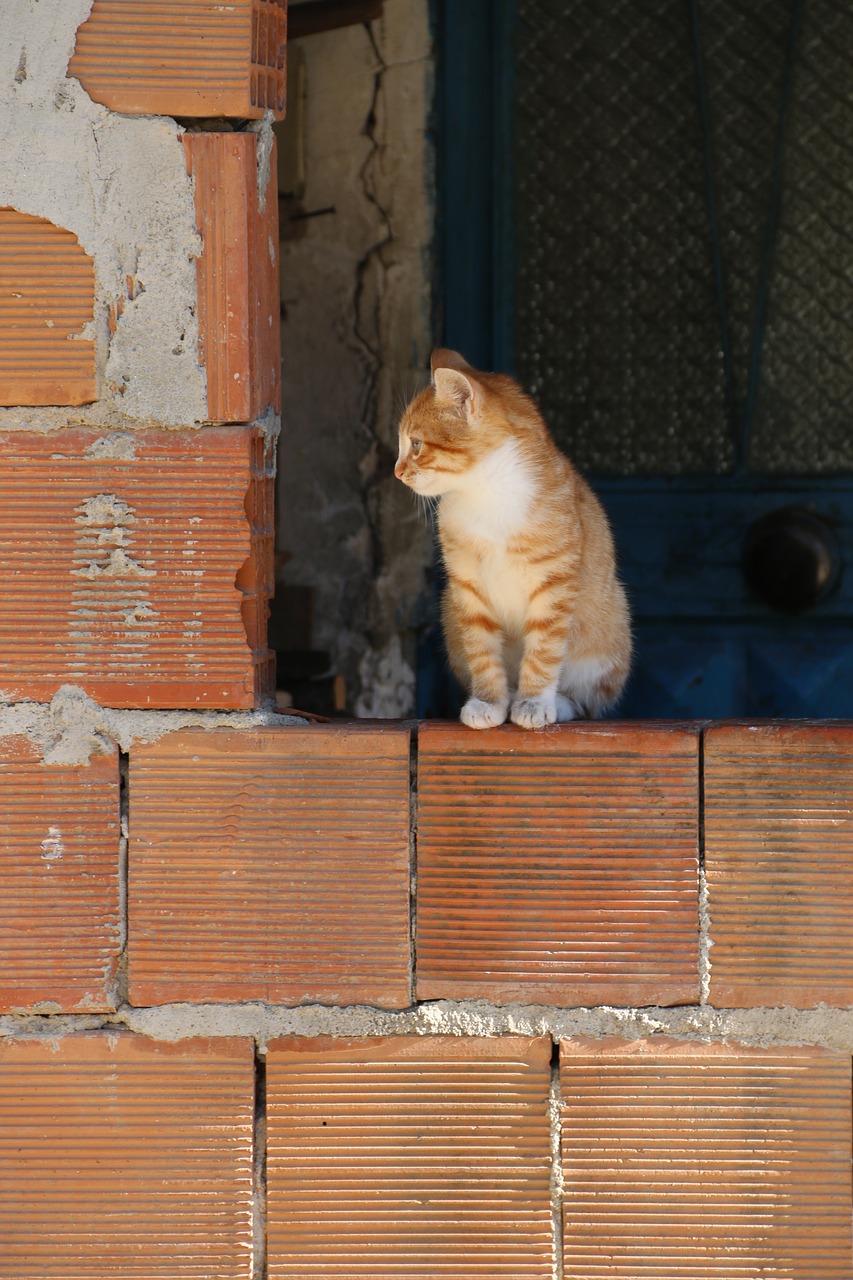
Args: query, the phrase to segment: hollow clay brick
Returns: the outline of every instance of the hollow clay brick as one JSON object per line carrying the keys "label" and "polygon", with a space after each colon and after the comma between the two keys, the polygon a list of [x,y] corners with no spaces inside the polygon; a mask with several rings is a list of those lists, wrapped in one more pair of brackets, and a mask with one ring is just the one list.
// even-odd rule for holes
{"label": "hollow clay brick", "polygon": [[178,1001],[264,1000],[292,1004],[309,1001],[403,1007],[410,1004],[409,891],[409,734],[405,729],[318,726],[238,731],[180,731],[130,752],[129,963],[130,1000],[135,1006]]}
{"label": "hollow clay brick", "polygon": [[114,985],[121,943],[119,909],[119,781],[117,751],[93,756],[87,766],[45,765],[30,740],[22,736],[0,737],[0,1011],[40,1008],[45,1012],[103,1011],[115,1008]]}
{"label": "hollow clay brick", "polygon": [[640,1277],[671,1277],[675,1280],[751,1280],[770,1275],[791,1280],[849,1280],[851,1252],[851,1146],[850,1058],[816,1049],[755,1049],[723,1044],[687,1044],[656,1038],[652,1041],[574,1041],[561,1043],[562,1147],[564,1190],[564,1280],[636,1280]]}
{"label": "hollow clay brick", "polygon": [[427,726],[420,731],[418,750],[418,828],[417,993],[419,998],[469,998],[578,1005],[672,1004],[698,1001],[698,735],[694,729],[671,725],[581,724],[532,733],[510,726],[478,734],[459,725]]}
{"label": "hollow clay brick", "polygon": [[252,1269],[252,1157],[254,1068],[251,1042],[225,1039],[162,1044],[125,1034],[98,1034],[43,1040],[0,1041],[0,1279],[11,1280],[51,1276],[59,1280],[201,1280],[249,1280]]}
{"label": "hollow clay brick", "polygon": [[273,660],[264,639],[272,566],[270,477],[263,461],[268,445],[250,428],[208,428],[194,431],[145,431],[104,435],[88,428],[41,434],[16,432],[0,435],[0,558],[4,567],[4,603],[0,642],[0,699],[48,701],[62,684],[77,685],[102,704],[118,707],[250,707],[263,698],[273,683]]}
{"label": "hollow clay brick", "polygon": [[830,724],[715,725],[706,732],[704,777],[706,866],[710,919],[711,1003],[723,1007],[853,1005],[853,726]]}
{"label": "hollow clay brick", "polygon": [[268,1260],[270,1280],[352,1277],[511,1277],[515,1280],[549,1280],[553,1273],[548,1112],[551,1046],[550,1039],[400,1036],[365,1040],[297,1039],[271,1042],[268,1055]]}
{"label": "hollow clay brick", "polygon": [[94,341],[83,334],[85,326],[92,324],[94,313],[94,263],[72,233],[45,220],[8,208],[0,208],[0,406],[82,405],[96,400]]}
{"label": "hollow clay brick", "polygon": [[286,0],[229,0],[228,4],[205,0],[94,0],[89,16],[78,28],[75,49],[67,73],[79,80],[92,99],[120,113],[202,117],[260,118],[269,108],[277,119],[283,118],[286,92]]}
{"label": "hollow clay brick", "polygon": [[207,372],[208,417],[211,421],[243,422],[262,417],[269,408],[280,411],[280,324],[277,172],[275,144],[263,170],[265,177],[259,194],[258,134],[250,133],[202,133],[183,134],[188,172],[193,176],[196,218],[204,249],[197,262],[200,360]]}

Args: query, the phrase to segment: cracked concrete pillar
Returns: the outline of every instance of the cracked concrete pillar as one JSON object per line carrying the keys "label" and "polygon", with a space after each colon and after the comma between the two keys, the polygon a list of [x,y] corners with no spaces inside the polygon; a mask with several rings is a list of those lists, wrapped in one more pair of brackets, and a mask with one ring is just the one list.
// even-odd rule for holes
{"label": "cracked concrete pillar", "polygon": [[426,571],[432,559],[432,536],[411,494],[393,478],[397,423],[403,404],[426,379],[432,335],[432,254],[434,197],[427,123],[432,107],[433,59],[427,0],[385,0],[383,19],[303,39],[298,47],[305,60],[305,178],[298,219],[288,226],[286,209],[282,220],[283,426],[279,475],[278,549],[284,560],[283,583],[314,588],[314,648],[329,652],[332,667],[346,677],[349,709],[365,715],[400,716],[414,710],[414,628],[426,591]]}

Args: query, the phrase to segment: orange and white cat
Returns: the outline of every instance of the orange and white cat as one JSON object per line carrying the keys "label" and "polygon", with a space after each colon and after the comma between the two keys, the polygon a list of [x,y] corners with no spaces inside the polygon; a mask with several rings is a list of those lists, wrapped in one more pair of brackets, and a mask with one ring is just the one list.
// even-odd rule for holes
{"label": "orange and white cat", "polygon": [[534,729],[583,715],[597,716],[616,701],[625,685],[631,658],[630,618],[625,593],[616,576],[613,541],[607,517],[590,487],[556,446],[536,406],[511,377],[475,371],[455,352],[441,349],[432,353],[432,384],[413,399],[401,418],[396,476],[418,494],[438,499],[438,528],[447,576],[441,614],[451,667],[470,695],[461,712],[462,723],[477,729],[500,725],[508,717],[523,728]]}

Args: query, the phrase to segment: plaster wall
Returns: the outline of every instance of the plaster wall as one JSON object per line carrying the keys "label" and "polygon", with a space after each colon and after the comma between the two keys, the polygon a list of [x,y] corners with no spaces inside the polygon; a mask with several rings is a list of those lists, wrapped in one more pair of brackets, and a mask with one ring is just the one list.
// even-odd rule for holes
{"label": "plaster wall", "polygon": [[349,709],[361,715],[391,717],[411,714],[414,706],[414,628],[425,603],[426,571],[432,556],[432,533],[410,494],[393,478],[397,423],[403,404],[425,380],[432,343],[432,254],[434,201],[429,127],[434,69],[427,0],[386,0],[381,20],[302,39],[298,46],[305,60],[305,184],[301,212],[332,211],[302,218],[298,237],[285,231],[282,247],[283,424],[278,483],[278,549],[290,557],[282,572],[282,581],[315,589],[314,646],[330,653],[333,668],[346,676]]}
{"label": "plaster wall", "polygon": [[[65,78],[78,27],[90,12],[92,0],[4,0],[0,46],[0,205],[46,219],[72,232],[94,261],[96,284],[95,320],[86,336],[95,338],[99,387],[97,403],[74,413],[75,419],[104,425],[154,420],[164,425],[187,425],[205,418],[206,374],[199,364],[195,260],[202,248],[195,228],[192,183],[187,173],[178,124],[170,118],[120,116],[93,102],[75,78]],[[0,409],[0,427],[65,425],[68,410]],[[114,333],[110,335],[109,316],[120,308]]]}

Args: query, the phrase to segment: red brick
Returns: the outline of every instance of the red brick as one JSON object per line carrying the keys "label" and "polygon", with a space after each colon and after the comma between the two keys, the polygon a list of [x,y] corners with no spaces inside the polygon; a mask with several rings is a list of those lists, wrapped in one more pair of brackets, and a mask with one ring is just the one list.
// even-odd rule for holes
{"label": "red brick", "polygon": [[564,1280],[637,1280],[640,1276],[706,1280],[778,1276],[790,1280],[849,1280],[851,1256],[851,1058],[814,1049],[752,1049],[722,1044],[686,1044],[656,1038],[652,1041],[574,1041],[561,1043],[562,1141],[564,1176]]}
{"label": "red brick", "polygon": [[5,1280],[48,1276],[70,1280],[180,1280],[184,1277],[249,1280],[252,1268],[253,1051],[249,1041],[196,1039],[169,1045],[121,1034],[70,1037],[56,1041],[0,1041],[0,1276]]}
{"label": "red brick", "polygon": [[89,17],[80,25],[68,74],[79,79],[91,98],[120,113],[207,117],[261,118],[268,107],[279,120],[284,114],[286,86],[286,0],[229,0],[228,5],[211,0],[176,0],[168,5],[153,0],[94,0]]}
{"label": "red brick", "polygon": [[[264,637],[272,558],[271,525],[253,528],[246,510],[269,508],[272,481],[263,466],[264,447],[254,429],[212,428],[194,431],[139,431],[115,439],[86,428],[39,434],[14,431],[0,436],[0,553],[5,573],[4,626],[0,642],[0,698],[48,701],[62,684],[78,685],[103,704],[118,707],[252,707],[272,688],[274,663]],[[251,594],[245,598],[234,582],[239,577]]]}
{"label": "red brick", "polygon": [[267,625],[270,614],[270,602],[275,591],[274,570],[275,557],[274,470],[274,446],[260,435],[252,433],[250,461],[252,479],[246,494],[244,509],[251,535],[252,550],[237,572],[234,584],[241,593],[241,614],[250,650],[254,655],[257,666],[256,687],[258,694],[273,693],[276,675],[275,656],[267,645]]}
{"label": "red brick", "polygon": [[280,411],[280,329],[278,208],[276,151],[273,144],[262,201],[259,197],[258,135],[253,133],[184,133],[187,168],[194,180],[196,218],[204,249],[197,263],[200,360],[207,372],[208,417],[211,421],[243,422],[262,417],[269,408]]}
{"label": "red brick", "polygon": [[270,1044],[267,1074],[268,1122],[268,1256],[270,1280],[311,1277],[446,1277],[505,1276],[520,1280],[550,1280],[552,1269],[549,1132],[550,1040],[503,1037],[478,1039],[402,1036],[369,1040],[282,1040]]}
{"label": "red brick", "polygon": [[805,725],[719,725],[707,730],[705,756],[705,838],[711,938],[711,1002],[718,1006],[788,1005],[807,1008],[819,1004],[853,1006],[853,726],[829,723]]}
{"label": "red brick", "polygon": [[94,315],[94,263],[71,232],[42,219],[8,208],[0,208],[0,406],[82,405],[96,400],[94,340],[82,336],[85,325],[91,325]]}
{"label": "red brick", "polygon": [[88,766],[45,765],[29,740],[21,736],[0,737],[0,1011],[23,1010],[48,1003],[51,1011],[109,1010],[115,1007],[114,985],[121,943],[119,895],[119,784],[117,752],[93,756]]}
{"label": "red brick", "polygon": [[137,1005],[186,1000],[225,1001],[260,999],[293,1004],[308,1001],[400,1007],[410,1004],[409,889],[409,735],[406,730],[316,726],[242,731],[182,731],[132,750],[130,769],[129,969],[131,1002]]}
{"label": "red brick", "polygon": [[443,997],[579,1004],[671,1004],[698,1000],[698,734],[691,727],[581,724],[532,733],[511,726],[476,734],[459,725],[429,726],[420,731],[418,753],[418,835],[417,992],[420,999]]}

